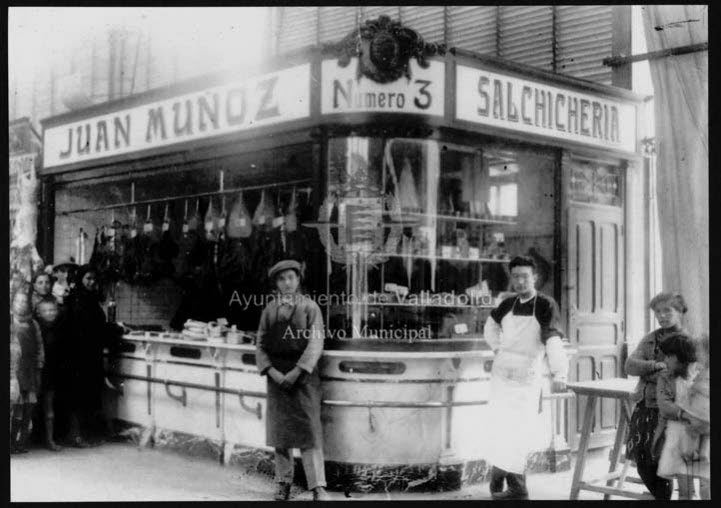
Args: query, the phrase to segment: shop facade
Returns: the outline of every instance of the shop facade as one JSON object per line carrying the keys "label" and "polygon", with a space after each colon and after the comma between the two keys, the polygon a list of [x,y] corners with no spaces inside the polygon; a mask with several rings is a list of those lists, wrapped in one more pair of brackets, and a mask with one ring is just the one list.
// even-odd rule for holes
{"label": "shop facade", "polygon": [[[634,296],[643,286],[641,174],[637,127],[640,98],[629,92],[539,70],[498,59],[424,43],[414,31],[380,17],[333,46],[309,48],[234,74],[217,74],[48,119],[44,125],[42,244],[56,263],[70,257],[102,266],[109,314],[131,328],[108,369],[124,387],[107,400],[118,419],[142,428],[142,439],[204,447],[226,463],[259,459],[265,446],[264,381],[255,370],[254,329],[271,285],[263,274],[279,258],[292,257],[304,263],[304,290],[320,304],[328,332],[322,361],[324,445],[330,486],[349,488],[452,488],[481,479],[486,471],[483,427],[493,355],[482,337],[484,321],[509,288],[508,262],[514,254],[531,255],[539,267],[539,289],[559,301],[572,359],[571,380],[621,376],[625,337],[643,331],[643,304]],[[530,461],[535,469],[568,467],[583,404],[547,395],[540,405],[538,453]],[[602,407],[596,421],[595,444],[604,444],[615,429],[617,407]]]}

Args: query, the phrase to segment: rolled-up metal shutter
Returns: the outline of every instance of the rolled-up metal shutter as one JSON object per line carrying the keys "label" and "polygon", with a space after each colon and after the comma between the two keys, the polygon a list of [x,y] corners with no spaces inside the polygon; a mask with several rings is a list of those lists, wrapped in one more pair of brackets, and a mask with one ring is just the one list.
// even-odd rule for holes
{"label": "rolled-up metal shutter", "polygon": [[426,42],[444,43],[444,6],[401,6],[401,22],[420,34]]}
{"label": "rolled-up metal shutter", "polygon": [[459,48],[484,54],[496,54],[496,6],[448,6],[448,46]]}
{"label": "rolled-up metal shutter", "polygon": [[283,7],[281,14],[278,47],[279,52],[283,53],[317,43],[318,23],[318,7]]}
{"label": "rolled-up metal shutter", "polygon": [[613,18],[613,6],[608,5],[600,6],[560,6],[556,7],[557,72],[593,81],[611,86],[612,78],[611,68],[602,65],[602,59],[612,56]]}
{"label": "rolled-up metal shutter", "polygon": [[390,18],[395,21],[399,21],[400,7],[398,6],[361,6],[361,21],[364,21],[377,18],[382,15],[388,16]]}
{"label": "rolled-up metal shutter", "polygon": [[336,7],[338,6],[328,7],[324,6],[320,8],[320,43],[337,42],[356,28],[356,19],[357,7]]}
{"label": "rolled-up metal shutter", "polygon": [[500,44],[498,56],[524,64],[553,71],[553,10],[551,6],[502,6],[500,12],[499,26]]}

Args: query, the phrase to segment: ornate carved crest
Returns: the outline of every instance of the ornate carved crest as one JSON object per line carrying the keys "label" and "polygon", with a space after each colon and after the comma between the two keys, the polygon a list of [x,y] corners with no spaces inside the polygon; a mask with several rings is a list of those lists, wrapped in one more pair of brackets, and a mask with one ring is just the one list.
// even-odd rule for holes
{"label": "ornate carved crest", "polygon": [[418,33],[385,16],[381,16],[375,20],[368,20],[359,28],[355,30],[338,43],[336,47],[340,54],[338,62],[341,67],[346,67],[353,57],[358,57],[357,78],[365,76],[379,83],[386,83],[395,81],[403,76],[410,80],[411,74],[409,63],[411,58],[415,58],[422,69],[430,66],[424,57],[445,53],[445,46],[441,44],[426,43]]}

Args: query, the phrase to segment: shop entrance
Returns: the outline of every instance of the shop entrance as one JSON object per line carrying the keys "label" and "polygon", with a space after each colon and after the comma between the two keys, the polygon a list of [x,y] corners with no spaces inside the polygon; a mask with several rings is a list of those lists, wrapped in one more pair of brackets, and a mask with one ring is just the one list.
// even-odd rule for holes
{"label": "shop entrance", "polygon": [[[624,341],[625,302],[624,255],[625,249],[621,174],[617,167],[573,162],[570,169],[567,205],[567,240],[566,303],[569,339],[578,352],[570,366],[569,381],[581,381],[617,377],[622,374],[622,353]],[[597,409],[590,446],[598,447],[610,444],[614,436],[620,408],[616,401],[602,400]],[[569,425],[569,444],[575,449],[579,440],[583,413],[585,406],[585,397],[580,397],[570,406]]]}

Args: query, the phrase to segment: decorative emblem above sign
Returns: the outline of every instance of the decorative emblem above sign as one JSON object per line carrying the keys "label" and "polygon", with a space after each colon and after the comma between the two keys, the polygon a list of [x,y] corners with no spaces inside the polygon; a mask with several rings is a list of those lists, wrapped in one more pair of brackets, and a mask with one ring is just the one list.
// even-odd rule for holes
{"label": "decorative emblem above sign", "polygon": [[382,84],[397,81],[402,75],[411,80],[410,58],[415,58],[421,68],[426,69],[429,65],[425,57],[445,53],[445,46],[441,44],[426,43],[418,33],[385,16],[381,16],[375,20],[368,20],[360,27],[352,32],[339,42],[336,47],[340,53],[338,63],[340,67],[347,67],[351,62],[353,57],[357,57],[356,79],[366,76],[372,80]]}

